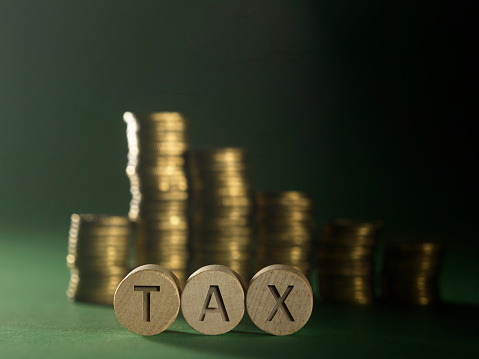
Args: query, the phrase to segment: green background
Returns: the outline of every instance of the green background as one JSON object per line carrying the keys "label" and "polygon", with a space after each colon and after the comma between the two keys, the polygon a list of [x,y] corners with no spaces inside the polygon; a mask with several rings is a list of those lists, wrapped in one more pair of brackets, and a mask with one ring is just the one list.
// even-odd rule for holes
{"label": "green background", "polygon": [[[258,189],[297,190],[311,191],[316,203],[318,224],[329,218],[383,219],[385,223],[384,239],[437,239],[448,243],[448,254],[441,282],[445,299],[449,302],[479,304],[477,220],[478,178],[472,124],[476,116],[477,84],[473,85],[472,73],[476,66],[477,28],[471,1],[458,1],[447,7],[432,1],[404,1],[400,3],[373,1],[212,1],[0,1],[0,243],[2,247],[2,267],[1,313],[11,341],[22,331],[13,327],[12,316],[18,318],[18,329],[35,309],[44,310],[44,301],[62,307],[60,323],[72,322],[88,329],[82,310],[93,316],[100,310],[63,303],[68,274],[64,262],[70,213],[102,213],[127,214],[130,195],[125,173],[127,146],[122,114],[126,111],[182,111],[190,121],[191,146],[245,146],[250,150],[253,181]],[[24,288],[30,272],[36,288],[29,301],[17,301],[6,292]],[[46,326],[44,315],[20,337],[43,338],[37,331]],[[71,327],[59,325],[52,311],[48,336],[65,334]],[[129,335],[113,325],[103,330],[116,332],[122,338]],[[100,330],[101,322],[97,317],[94,328]],[[326,328],[312,332],[325,336]]]}

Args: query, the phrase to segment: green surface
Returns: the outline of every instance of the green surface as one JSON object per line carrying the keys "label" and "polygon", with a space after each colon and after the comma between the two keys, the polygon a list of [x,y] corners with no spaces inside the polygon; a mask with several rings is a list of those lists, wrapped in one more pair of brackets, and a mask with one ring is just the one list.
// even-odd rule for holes
{"label": "green surface", "polygon": [[308,357],[313,358],[372,357],[402,358],[407,357],[476,357],[479,353],[477,338],[479,331],[479,306],[473,305],[447,304],[441,307],[429,308],[378,306],[362,307],[328,306],[316,302],[312,317],[305,327],[293,335],[285,337],[274,337],[259,331],[246,317],[234,331],[224,335],[210,337],[196,333],[180,318],[164,333],[151,337],[143,337],[130,333],[119,324],[112,308],[93,305],[67,302],[65,291],[69,276],[65,263],[66,241],[64,233],[57,231],[18,231],[0,232],[2,247],[0,254],[1,271],[0,276],[0,358],[30,358],[34,357],[57,358],[95,357],[110,358],[155,357],[209,358],[242,357]]}

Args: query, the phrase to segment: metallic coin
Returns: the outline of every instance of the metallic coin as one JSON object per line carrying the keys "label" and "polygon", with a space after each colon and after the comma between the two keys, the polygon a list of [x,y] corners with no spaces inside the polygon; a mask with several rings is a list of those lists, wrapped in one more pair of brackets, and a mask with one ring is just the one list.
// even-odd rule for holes
{"label": "metallic coin", "polygon": [[[165,126],[171,124],[180,125],[185,125],[187,122],[186,118],[180,113],[176,112],[165,112],[143,113],[138,113],[134,114],[130,112],[126,112],[124,115],[124,120],[127,122],[133,120],[138,122],[139,126],[143,126],[146,124],[155,124],[159,125],[164,124]],[[181,130],[185,130],[182,127]]]}
{"label": "metallic coin", "polygon": [[106,266],[99,266],[91,265],[83,268],[76,267],[74,266],[70,268],[71,274],[84,275],[88,277],[91,276],[96,276],[100,271],[103,276],[106,272],[108,276],[121,275],[130,269],[129,266],[123,266],[125,265],[117,266],[113,266],[115,265],[104,267]]}
{"label": "metallic coin", "polygon": [[67,266],[70,270],[71,274],[67,295],[70,300],[80,300],[90,302],[107,303],[114,293],[117,285],[129,271],[129,248],[132,225],[127,217],[96,215],[80,215],[74,214],[72,217],[69,235]]}
{"label": "metallic coin", "polygon": [[[171,155],[176,156],[184,154],[188,147],[188,142],[180,142],[174,141],[162,142],[142,141],[140,145],[138,146],[139,150],[139,154],[146,153],[150,156],[153,157],[160,155]],[[139,163],[145,163],[141,160],[146,157],[144,155]]]}
{"label": "metallic coin", "polygon": [[372,275],[373,271],[372,269],[363,267],[344,267],[330,268],[326,268],[319,266],[318,270],[320,276],[329,276],[333,275],[342,276],[359,276]]}
{"label": "metallic coin", "polygon": [[283,237],[283,238],[295,236],[296,237],[312,237],[313,231],[312,233],[312,228],[308,227],[303,227],[299,226],[287,228],[283,227],[273,228],[265,228],[262,226],[257,226],[257,233],[260,238],[265,237],[276,237],[278,238]]}
{"label": "metallic coin", "polygon": [[213,188],[237,188],[247,190],[252,190],[252,185],[248,179],[249,177],[246,173],[242,174],[234,173],[236,174],[227,173],[223,172],[199,174],[192,183],[192,187],[197,191],[207,190]]}
{"label": "metallic coin", "polygon": [[69,245],[71,246],[91,248],[93,249],[96,248],[110,247],[121,248],[128,247],[130,242],[130,236],[91,236],[84,235],[77,237],[68,237]]}
{"label": "metallic coin", "polygon": [[88,238],[93,237],[117,236],[122,237],[128,237],[131,233],[131,226],[93,226],[83,225],[81,226],[75,226],[70,228],[69,235],[72,237],[78,237],[83,236]]}
{"label": "metallic coin", "polygon": [[324,293],[326,294],[321,294],[321,298],[322,302],[329,303],[340,303],[356,305],[370,305],[375,303],[375,299],[372,295],[368,295],[363,293],[355,293],[351,295],[336,295],[329,293]]}
{"label": "metallic coin", "polygon": [[166,129],[162,126],[144,126],[140,127],[137,133],[138,140],[138,145],[140,146],[144,143],[148,144],[158,142],[188,142],[188,137],[186,131],[173,131]]}
{"label": "metallic coin", "polygon": [[348,247],[353,245],[360,246],[376,246],[378,242],[378,236],[363,236],[359,235],[339,236],[339,235],[334,237],[328,236],[323,235],[320,240],[320,243],[325,245],[344,246]]}
{"label": "metallic coin", "polygon": [[237,252],[242,253],[249,252],[251,248],[251,243],[224,242],[222,243],[216,243],[212,244],[204,243],[192,243],[193,250],[198,251],[213,252],[211,251],[226,252]]}
{"label": "metallic coin", "polygon": [[412,272],[435,273],[439,273],[442,267],[442,261],[438,260],[429,260],[409,262],[410,261],[394,261],[388,260],[390,261],[385,261],[383,268],[387,271],[392,272]]}
{"label": "metallic coin", "polygon": [[365,237],[369,236],[374,237],[378,236],[380,230],[382,229],[383,225],[382,221],[367,222],[363,222],[344,219],[338,219],[332,221],[326,222],[323,227],[322,234],[322,238],[327,237],[351,237],[360,236]]}
{"label": "metallic coin", "polygon": [[284,192],[259,192],[255,193],[256,211],[255,221],[257,230],[258,244],[256,255],[257,262],[255,267],[259,268],[273,264],[282,264],[295,267],[308,277],[311,269],[311,249],[315,224],[313,218],[313,203],[311,197],[306,193],[294,191]]}
{"label": "metallic coin", "polygon": [[289,221],[280,219],[273,220],[263,221],[257,225],[259,231],[268,233],[275,232],[292,232],[299,231],[308,230],[312,233],[315,228],[315,223],[311,221],[306,221],[302,222],[298,221]]}
{"label": "metallic coin", "polygon": [[121,226],[129,226],[132,224],[127,217],[117,216],[98,215],[90,214],[72,214],[71,219],[72,226],[81,224],[82,225],[101,225],[108,226],[108,225],[112,226],[116,225]]}
{"label": "metallic coin", "polygon": [[145,221],[144,227],[146,231],[154,231],[177,230],[182,230],[186,231],[189,227],[188,220],[179,216],[170,216],[170,218],[164,218],[155,220],[152,218],[145,217],[150,220]]}
{"label": "metallic coin", "polygon": [[182,188],[176,187],[169,191],[169,185],[165,185],[166,191],[159,190],[143,192],[143,198],[148,198],[150,201],[155,200],[159,202],[164,201],[182,201],[180,200],[186,201],[188,198],[188,192]]}
{"label": "metallic coin", "polygon": [[343,263],[346,261],[373,261],[375,253],[369,253],[360,251],[342,252],[337,251],[335,252],[324,252],[318,251],[318,258],[319,262],[327,260],[338,261],[339,263]]}
{"label": "metallic coin", "polygon": [[251,216],[239,216],[235,218],[219,216],[211,217],[198,213],[193,217],[193,225],[203,228],[208,229],[214,229],[226,227],[249,227],[252,225]]}
{"label": "metallic coin", "polygon": [[298,263],[290,262],[280,262],[273,260],[260,260],[262,261],[257,261],[256,265],[256,269],[255,272],[257,272],[262,269],[270,265],[279,264],[287,265],[297,269],[298,270],[308,277],[310,273],[311,269],[311,265],[308,261],[307,263],[302,262]]}
{"label": "metallic coin", "polygon": [[426,241],[428,242],[391,242],[387,244],[386,248],[381,281],[382,296],[386,301],[422,305],[426,305],[440,303],[439,276],[444,260],[445,248],[443,244],[434,242]]}
{"label": "metallic coin", "polygon": [[248,161],[248,153],[246,149],[242,148],[233,148],[204,148],[193,150],[190,154],[193,158],[199,162],[204,161],[209,162],[234,163],[236,162],[243,163]]}
{"label": "metallic coin", "polygon": [[[156,156],[155,161],[151,161],[151,166],[140,165],[136,168],[144,174],[153,175],[157,175],[158,173],[162,173],[162,168],[169,167],[173,166],[179,168],[186,172],[185,165],[185,159],[183,155],[173,156],[174,155],[165,156]],[[160,170],[160,172],[157,171]]]}
{"label": "metallic coin", "polygon": [[226,265],[239,272],[246,273],[249,277],[252,256],[250,250],[253,233],[252,212],[254,204],[253,199],[252,186],[249,180],[248,157],[247,153],[244,149],[228,148],[206,149],[190,150],[186,156],[190,174],[193,206],[194,213],[192,221],[192,249],[194,250],[193,265],[219,264]]}
{"label": "metallic coin", "polygon": [[388,257],[401,256],[413,257],[420,256],[425,256],[440,257],[444,254],[445,248],[445,244],[438,242],[388,242],[386,248],[386,253]]}
{"label": "metallic coin", "polygon": [[229,197],[225,196],[214,196],[198,195],[194,195],[195,200],[199,206],[203,207],[203,206],[211,208],[217,208],[219,211],[223,208],[238,207],[244,207],[253,208],[253,202],[251,198],[246,196]]}
{"label": "metallic coin", "polygon": [[202,251],[203,252],[196,252],[195,257],[196,259],[204,262],[217,263],[220,261],[245,261],[251,260],[252,256],[249,252],[240,252],[234,251],[230,252],[226,251],[222,252]]}
{"label": "metallic coin", "polygon": [[180,269],[182,268],[187,269],[188,263],[188,256],[185,257],[184,255],[180,254],[175,255],[163,256],[159,253],[150,252],[142,254],[141,258],[144,258],[147,262],[152,263],[158,264],[167,268],[176,269]]}
{"label": "metallic coin", "polygon": [[261,208],[257,210],[256,216],[258,223],[273,221],[274,224],[278,221],[297,222],[302,223],[313,222],[314,220],[312,211],[305,211],[296,209],[292,210],[287,208],[279,207],[272,207],[265,209]]}
{"label": "metallic coin", "polygon": [[[204,234],[193,234],[191,238],[191,243],[194,245],[208,245],[212,247],[216,245],[220,246],[222,245],[226,245],[230,243],[235,243],[239,245],[248,245],[253,242],[253,238],[251,235],[237,234],[226,234],[228,233],[220,234],[217,233],[213,234],[202,233]],[[249,230],[248,228],[244,230]]]}
{"label": "metallic coin", "polygon": [[260,247],[257,250],[257,257],[260,261],[263,258],[274,258],[283,260],[288,260],[303,261],[307,262],[310,258],[310,247],[298,246],[293,247],[275,248],[277,249]]}
{"label": "metallic coin", "polygon": [[257,192],[255,199],[259,209],[264,208],[266,212],[271,208],[276,209],[280,208],[284,210],[293,210],[293,209],[305,211],[313,211],[313,203],[312,199],[308,193],[295,191],[290,191],[276,192],[272,191],[270,192]]}
{"label": "metallic coin", "polygon": [[179,214],[186,215],[188,210],[188,205],[186,201],[149,201],[146,199],[141,202],[140,209],[149,213],[165,214],[165,216],[173,214]]}

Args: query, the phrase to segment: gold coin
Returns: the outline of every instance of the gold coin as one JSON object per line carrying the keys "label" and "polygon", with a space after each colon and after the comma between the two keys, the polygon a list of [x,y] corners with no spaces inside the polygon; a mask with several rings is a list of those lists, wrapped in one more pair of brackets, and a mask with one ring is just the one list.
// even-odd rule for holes
{"label": "gold coin", "polygon": [[130,226],[131,222],[129,221],[128,217],[116,216],[98,215],[90,214],[72,214],[71,219],[72,226],[79,225],[84,225],[89,226],[87,225],[110,226]]}
{"label": "gold coin", "polygon": [[294,207],[306,209],[312,209],[313,203],[311,198],[309,194],[304,192],[294,191],[272,191],[268,192],[256,192],[256,201],[259,207],[268,206],[279,207]]}
{"label": "gold coin", "polygon": [[382,228],[383,224],[381,221],[367,222],[363,222],[344,219],[338,219],[332,221],[326,222],[323,227],[322,234],[322,238],[327,237],[343,237],[368,236],[375,237],[379,234],[379,230]]}
{"label": "gold coin", "polygon": [[190,154],[196,161],[201,162],[201,161],[210,162],[232,163],[239,162],[244,162],[248,160],[248,154],[246,149],[242,148],[234,148],[231,147],[227,148],[206,148],[194,150]]}

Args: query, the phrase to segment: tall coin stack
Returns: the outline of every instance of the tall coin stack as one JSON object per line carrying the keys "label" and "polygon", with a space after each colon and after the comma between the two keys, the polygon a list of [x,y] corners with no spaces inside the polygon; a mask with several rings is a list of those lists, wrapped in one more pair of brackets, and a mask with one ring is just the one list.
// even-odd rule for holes
{"label": "tall coin stack", "polygon": [[436,242],[389,242],[386,247],[383,267],[382,280],[382,296],[386,301],[408,303],[422,305],[427,305],[440,302],[439,277],[443,265],[445,250],[444,245]]}
{"label": "tall coin stack", "polygon": [[238,273],[243,279],[249,280],[251,272],[251,247],[253,234],[252,223],[253,204],[252,191],[252,186],[250,182],[247,155],[246,150],[239,148],[221,148],[217,149],[200,149],[191,151],[188,158],[193,192],[194,208],[192,221],[193,231],[192,242],[194,254],[193,269],[210,264],[219,264],[229,267]]}
{"label": "tall coin stack", "polygon": [[128,112],[124,114],[124,119],[127,124],[127,136],[129,144],[128,166],[126,171],[130,179],[132,198],[130,206],[130,217],[137,222],[137,240],[136,245],[138,265],[152,263],[161,265],[172,270],[182,283],[186,283],[188,260],[188,184],[186,175],[184,154],[188,147],[186,119],[180,114],[175,112],[163,112],[138,115]]}
{"label": "tall coin stack", "polygon": [[67,295],[70,300],[112,305],[114,293],[119,283],[129,271],[129,250],[131,231],[131,223],[127,217],[105,216],[86,214],[81,215],[73,214],[71,220],[67,260],[67,265],[71,272],[71,276]]}
{"label": "tall coin stack", "polygon": [[294,267],[302,272],[305,276],[309,276],[311,265],[310,257],[315,227],[312,198],[307,193],[292,191],[284,192],[257,192],[255,197],[256,203],[256,224],[258,241],[256,270],[272,264],[284,264]]}
{"label": "tall coin stack", "polygon": [[382,227],[382,222],[359,222],[348,220],[334,220],[324,224],[318,253],[319,269],[318,267],[320,296],[324,302],[340,302],[352,304],[372,304],[375,299],[374,277],[375,269],[375,257],[379,234]]}

